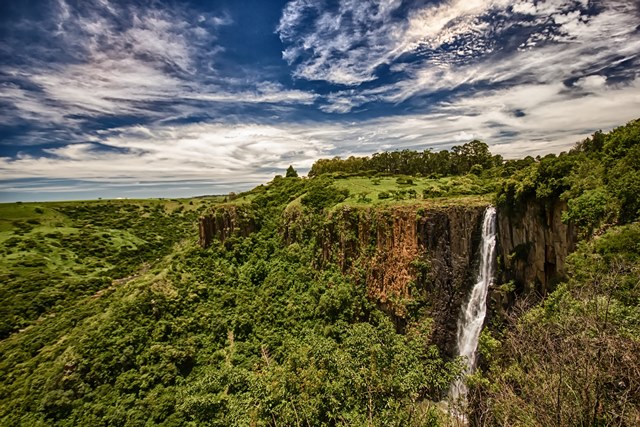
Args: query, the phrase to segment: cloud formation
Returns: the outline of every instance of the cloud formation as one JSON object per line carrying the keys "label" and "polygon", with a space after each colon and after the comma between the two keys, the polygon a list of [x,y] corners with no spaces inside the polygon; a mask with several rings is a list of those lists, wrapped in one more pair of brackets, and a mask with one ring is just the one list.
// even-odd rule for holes
{"label": "cloud formation", "polygon": [[[340,2],[340,7],[327,18],[327,12],[315,21],[315,25],[307,26],[309,2],[297,0],[289,3],[278,28],[284,41],[293,40],[297,30],[302,32],[295,43],[284,52],[284,57],[297,64],[294,73],[296,77],[364,87],[360,90],[339,90],[327,96],[323,111],[345,113],[364,104],[376,102],[400,103],[416,97],[431,96],[464,88],[463,97],[470,91],[492,90],[497,86],[537,83],[554,85],[563,81],[598,74],[632,82],[638,75],[629,65],[637,64],[640,51],[640,35],[637,30],[638,6],[632,2],[611,0],[596,12],[589,10],[587,1],[565,0],[551,0],[539,2],[523,0],[514,4],[507,1],[453,1],[427,5],[410,13],[406,19],[392,19],[393,13],[375,14],[371,20],[343,22],[345,16],[360,16],[373,5],[366,2]],[[396,78],[371,88],[365,83],[378,79],[377,73],[385,65]],[[396,11],[400,6],[400,2],[391,2],[388,7]],[[621,62],[628,62],[624,69],[615,69]],[[402,56],[412,59],[403,63]],[[366,28],[359,30],[355,22]]]}
{"label": "cloud formation", "polygon": [[[50,5],[55,28],[50,42],[36,47],[41,56],[29,50],[21,51],[16,40],[3,46],[18,64],[0,65],[0,74],[4,80],[0,99],[9,112],[0,118],[0,125],[19,125],[29,121],[35,128],[47,124],[63,127],[77,126],[79,122],[113,116],[134,116],[142,120],[156,120],[193,111],[190,101],[236,104],[284,103],[289,104],[309,104],[316,98],[314,93],[284,88],[280,83],[261,80],[241,81],[219,73],[216,68],[216,57],[225,49],[218,43],[217,33],[221,27],[232,25],[233,21],[228,15],[217,16],[178,8],[164,9],[160,6],[148,8],[132,5],[115,5],[105,0],[92,7],[73,9],[63,0]],[[63,50],[68,57],[59,56],[53,63],[41,57],[58,55]],[[15,28],[17,34],[28,23],[22,23]],[[42,23],[30,22],[28,26],[35,27]]]}
{"label": "cloud formation", "polygon": [[[569,94],[561,83],[555,87],[545,85],[523,85],[516,89],[505,89],[445,104],[431,113],[379,118],[356,122],[343,121],[326,123],[303,122],[274,125],[254,124],[194,124],[178,126],[159,125],[154,127],[134,126],[112,130],[109,135],[89,143],[70,144],[46,150],[47,157],[23,154],[14,159],[0,158],[0,174],[17,178],[69,178],[85,180],[152,182],[167,180],[196,180],[205,177],[227,183],[239,181],[255,183],[265,182],[292,163],[304,173],[317,158],[334,156],[367,155],[382,149],[446,149],[475,138],[492,142],[492,151],[508,158],[565,150],[595,127],[606,129],[619,122],[618,107],[640,112],[640,84],[636,81],[631,88],[627,86],[596,93],[586,99]],[[603,84],[590,77],[575,85],[601,88]],[[581,110],[570,123],[564,119],[563,112]]]}
{"label": "cloud formation", "polygon": [[12,0],[14,14],[0,17],[0,80],[0,190],[26,192],[41,188],[63,192],[74,186],[86,188],[92,184],[147,187],[163,183],[170,187],[211,185],[221,191],[263,182],[293,163],[302,173],[319,157],[367,155],[381,150],[447,148],[477,138],[488,142],[493,152],[509,157],[559,152],[598,129],[606,130],[637,117],[640,107],[638,3],[624,0],[595,1],[591,0],[357,0],[290,0],[268,25],[262,25],[267,7],[253,9],[231,2],[222,7],[202,2],[155,2],[46,0],[38,14]]}

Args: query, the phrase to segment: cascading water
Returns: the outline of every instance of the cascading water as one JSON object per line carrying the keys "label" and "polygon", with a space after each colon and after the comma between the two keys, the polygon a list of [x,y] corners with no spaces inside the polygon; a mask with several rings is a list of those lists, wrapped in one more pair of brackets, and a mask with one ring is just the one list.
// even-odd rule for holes
{"label": "cascading water", "polygon": [[476,363],[476,352],[480,334],[486,314],[486,304],[488,289],[493,280],[496,248],[496,207],[490,206],[485,210],[482,228],[482,239],[480,251],[480,263],[475,285],[468,301],[462,308],[462,313],[458,322],[457,344],[459,355],[463,357],[466,366],[462,377],[452,384],[449,394],[451,402],[464,405],[466,401],[467,387],[464,381],[464,376],[474,371]]}

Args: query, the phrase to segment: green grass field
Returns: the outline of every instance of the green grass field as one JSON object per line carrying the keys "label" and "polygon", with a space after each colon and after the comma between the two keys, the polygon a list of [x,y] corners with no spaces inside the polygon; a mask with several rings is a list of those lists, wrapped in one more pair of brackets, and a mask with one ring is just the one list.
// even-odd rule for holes
{"label": "green grass field", "polygon": [[[400,176],[388,176],[374,177],[354,176],[344,177],[336,176],[331,179],[332,186],[338,190],[348,190],[348,197],[336,206],[350,205],[363,206],[374,206],[404,204],[426,204],[433,205],[459,203],[467,204],[472,203],[486,204],[491,201],[497,189],[494,178],[483,178],[469,174],[469,175],[438,178],[431,178]],[[235,205],[252,203],[260,194],[267,194],[274,190],[271,183],[247,192],[236,195],[232,195],[223,201]],[[294,199],[289,202],[289,208],[299,205],[305,194],[305,186]],[[312,180],[304,179],[308,184]]]}
{"label": "green grass field", "polygon": [[344,179],[336,179],[334,185],[340,189],[345,189],[349,191],[349,196],[344,203],[349,204],[369,204],[378,205],[383,204],[414,203],[418,201],[434,201],[445,198],[450,202],[451,198],[463,196],[481,196],[493,193],[495,189],[492,183],[472,175],[467,175],[435,179],[415,177],[351,177]]}

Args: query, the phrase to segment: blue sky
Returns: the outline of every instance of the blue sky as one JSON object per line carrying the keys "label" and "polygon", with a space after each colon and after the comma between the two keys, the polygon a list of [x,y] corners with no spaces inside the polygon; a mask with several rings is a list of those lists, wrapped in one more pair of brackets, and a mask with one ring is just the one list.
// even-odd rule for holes
{"label": "blue sky", "polygon": [[493,152],[509,158],[563,151],[597,129],[607,130],[640,116],[640,3],[632,0],[415,0],[169,1],[5,0],[0,3],[0,200],[49,200],[120,197],[176,197],[244,190],[266,181],[292,164],[303,174],[317,158],[369,154],[382,150],[413,149],[444,149],[476,138],[487,142]]}

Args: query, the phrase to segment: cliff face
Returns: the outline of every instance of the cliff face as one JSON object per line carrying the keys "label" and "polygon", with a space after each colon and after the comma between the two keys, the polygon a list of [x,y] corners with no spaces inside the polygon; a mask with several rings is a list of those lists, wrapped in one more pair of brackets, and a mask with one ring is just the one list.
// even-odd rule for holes
{"label": "cliff face", "polygon": [[427,304],[435,321],[434,340],[444,351],[452,356],[456,354],[457,325],[462,305],[466,301],[475,282],[482,222],[485,206],[471,208],[467,207],[459,207],[432,213],[419,221],[419,240],[424,251],[430,260],[429,272],[420,283],[427,292],[427,299],[434,301]]}
{"label": "cliff face", "polygon": [[502,264],[502,281],[515,281],[517,293],[529,293],[534,292],[545,296],[551,289],[554,282],[566,275],[565,259],[575,249],[577,238],[576,228],[571,224],[564,224],[561,219],[562,213],[566,208],[566,201],[557,201],[547,206],[533,202],[529,202],[523,205],[519,213],[509,215],[504,211],[498,210],[498,224],[499,254]]}
{"label": "cliff face", "polygon": [[201,217],[199,221],[199,244],[203,247],[209,246],[215,237],[222,242],[233,235],[237,235],[245,237],[258,230],[259,226],[258,222],[250,210],[240,205],[227,205],[215,208],[208,214]]}
{"label": "cliff face", "polygon": [[[299,208],[288,209],[284,213],[280,230],[284,244],[307,242],[317,248],[316,267],[321,269],[328,264],[337,265],[344,273],[365,284],[369,297],[381,307],[402,327],[410,311],[418,309],[435,320],[433,340],[447,355],[454,356],[458,318],[461,306],[468,296],[475,281],[484,204],[465,206],[394,206],[382,208],[345,206],[320,219],[303,213]],[[575,248],[576,234],[573,226],[561,223],[561,214],[566,204],[559,202],[549,207],[533,203],[526,204],[518,215],[509,215],[498,209],[498,283],[516,282],[515,294],[504,295],[493,287],[493,311],[509,305],[516,294],[545,294],[555,280],[565,275],[565,257]],[[246,236],[259,229],[259,223],[252,215],[251,211],[240,206],[218,207],[200,220],[200,245],[207,246],[215,238],[223,242],[233,235]]]}
{"label": "cliff face", "polygon": [[473,285],[474,271],[484,206],[459,206],[441,207],[397,206],[383,209],[345,207],[334,212],[320,229],[318,237],[320,266],[330,262],[340,266],[343,272],[365,282],[369,297],[375,301],[401,326],[411,308],[426,308],[428,316],[433,318],[435,323],[433,341],[450,356],[454,354],[459,309]]}

